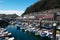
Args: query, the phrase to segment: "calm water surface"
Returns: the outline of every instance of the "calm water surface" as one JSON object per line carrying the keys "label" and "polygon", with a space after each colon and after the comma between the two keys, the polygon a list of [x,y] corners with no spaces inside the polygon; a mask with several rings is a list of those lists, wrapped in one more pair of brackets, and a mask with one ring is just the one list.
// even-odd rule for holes
{"label": "calm water surface", "polygon": [[16,38],[14,39],[17,40],[51,40],[51,39],[39,37],[37,35],[37,37],[29,33],[29,34],[20,30],[17,30],[17,29],[16,25],[10,25],[7,27],[6,28],[11,34],[12,32],[12,37]]}

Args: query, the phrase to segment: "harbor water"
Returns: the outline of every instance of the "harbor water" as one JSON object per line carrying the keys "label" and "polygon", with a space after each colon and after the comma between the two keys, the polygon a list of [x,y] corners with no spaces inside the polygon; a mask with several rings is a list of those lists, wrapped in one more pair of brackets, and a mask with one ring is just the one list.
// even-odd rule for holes
{"label": "harbor water", "polygon": [[9,25],[5,28],[11,33],[12,33],[12,37],[16,38],[13,40],[51,40],[51,39],[47,37],[43,37],[45,38],[39,36],[35,36],[34,34],[23,32],[22,30],[18,30],[16,25]]}

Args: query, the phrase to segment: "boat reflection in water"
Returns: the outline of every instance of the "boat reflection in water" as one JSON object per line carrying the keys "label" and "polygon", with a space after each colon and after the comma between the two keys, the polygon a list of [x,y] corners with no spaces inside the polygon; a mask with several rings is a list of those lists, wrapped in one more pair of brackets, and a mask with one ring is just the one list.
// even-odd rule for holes
{"label": "boat reflection in water", "polygon": [[10,25],[7,27],[6,28],[11,34],[12,32],[12,37],[16,38],[14,39],[17,40],[52,40],[50,38],[46,37],[42,37],[33,35],[32,33],[28,33],[24,32],[21,30],[17,30],[17,25],[12,25],[14,26]]}

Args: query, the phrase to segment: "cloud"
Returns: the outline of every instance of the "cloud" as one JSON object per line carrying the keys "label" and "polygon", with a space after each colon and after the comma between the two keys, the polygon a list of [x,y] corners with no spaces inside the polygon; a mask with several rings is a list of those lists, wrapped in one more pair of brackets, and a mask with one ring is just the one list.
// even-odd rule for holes
{"label": "cloud", "polygon": [[0,14],[16,14],[20,16],[21,16],[24,11],[20,11],[14,10],[2,10],[4,11],[0,10]]}

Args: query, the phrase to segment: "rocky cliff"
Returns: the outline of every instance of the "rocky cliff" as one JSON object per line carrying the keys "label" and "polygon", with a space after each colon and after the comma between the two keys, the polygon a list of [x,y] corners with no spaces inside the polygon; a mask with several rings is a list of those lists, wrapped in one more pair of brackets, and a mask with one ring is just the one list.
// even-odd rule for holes
{"label": "rocky cliff", "polygon": [[60,0],[42,0],[40,1],[39,1],[32,5],[28,7],[27,8],[23,14],[23,15],[29,13],[37,12],[47,10],[51,9],[60,8]]}

